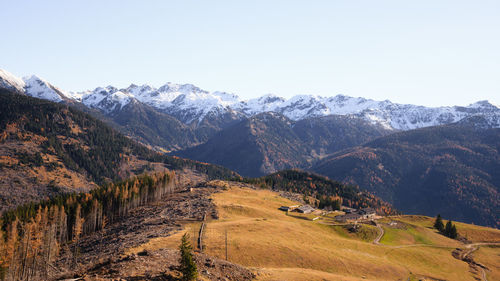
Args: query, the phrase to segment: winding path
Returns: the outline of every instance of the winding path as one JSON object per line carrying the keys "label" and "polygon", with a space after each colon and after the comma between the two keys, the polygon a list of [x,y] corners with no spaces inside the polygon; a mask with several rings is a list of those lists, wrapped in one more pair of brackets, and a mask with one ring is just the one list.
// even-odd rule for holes
{"label": "winding path", "polygon": [[[488,281],[486,274],[487,268],[483,265],[474,261],[470,255],[474,252],[478,250],[480,246],[500,245],[500,243],[496,242],[492,242],[490,243],[474,243],[465,245],[465,250],[456,258],[468,263],[469,265],[474,266],[479,270],[481,279],[483,281]],[[375,225],[379,232],[377,236],[372,243],[376,245],[384,246],[390,249],[389,252],[396,249],[410,247],[422,247],[445,248],[452,248],[454,247],[436,245],[424,244],[417,244],[394,246],[384,245],[380,243],[380,241],[385,233],[383,227],[374,220]],[[342,223],[318,222],[321,224],[335,226],[347,225],[349,223]]]}
{"label": "winding path", "polygon": [[375,221],[374,220],[375,225],[377,228],[378,230],[379,228],[379,233],[375,239],[374,238],[373,244],[380,245],[380,241],[383,236],[385,232],[383,228]]}
{"label": "winding path", "polygon": [[500,243],[491,242],[489,243],[475,243],[469,244],[465,246],[466,249],[462,255],[460,255],[460,259],[472,266],[474,266],[480,271],[481,275],[481,279],[484,281],[488,281],[486,274],[487,267],[482,264],[475,261],[471,256],[472,253],[478,250],[480,246],[499,245],[500,245]]}
{"label": "winding path", "polygon": [[[486,274],[487,268],[483,265],[474,261],[470,255],[474,252],[478,250],[480,246],[496,245],[500,245],[500,243],[496,243],[474,243],[465,245],[466,250],[464,252],[459,258],[461,260],[468,263],[469,265],[474,266],[479,270],[481,279],[483,281],[488,281]],[[444,246],[424,244],[413,244],[410,245],[393,246],[391,250],[399,248],[412,247],[419,247],[417,246],[426,247],[445,248],[449,248],[448,246]],[[374,238],[373,244],[378,245],[383,245],[379,243],[385,232],[381,225],[374,221],[375,225],[379,231],[379,233],[375,239]]]}

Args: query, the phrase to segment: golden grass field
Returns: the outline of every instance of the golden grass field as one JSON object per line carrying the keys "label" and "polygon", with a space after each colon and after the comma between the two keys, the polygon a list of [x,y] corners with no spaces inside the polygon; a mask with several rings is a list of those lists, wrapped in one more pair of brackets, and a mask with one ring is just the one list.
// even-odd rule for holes
{"label": "golden grass field", "polygon": [[[436,279],[447,280],[475,280],[466,263],[456,259],[451,254],[452,250],[458,247],[465,247],[462,243],[442,236],[431,228],[434,219],[421,216],[403,216],[380,219],[385,234],[379,246],[372,243],[378,229],[372,226],[364,226],[360,234],[352,234],[341,227],[321,224],[321,220],[312,221],[310,218],[318,215],[292,216],[278,210],[280,206],[298,204],[281,197],[275,192],[236,187],[231,187],[224,191],[212,195],[219,214],[219,220],[208,221],[204,235],[205,253],[221,258],[225,258],[225,234],[227,230],[228,244],[228,260],[254,269],[257,273],[257,280],[405,280],[426,277],[430,280]],[[500,242],[500,231],[494,229],[463,224],[457,224],[459,233],[465,233],[469,239],[475,242]],[[484,262],[492,271],[488,273],[492,280],[499,276],[500,260],[500,248],[481,247],[477,254],[477,259]],[[129,251],[136,252],[145,249],[174,248],[178,246],[182,232],[166,238],[156,238],[141,246]],[[388,223],[395,220],[399,221],[406,229],[391,228]],[[187,225],[186,230],[192,235],[200,225]]]}
{"label": "golden grass field", "polygon": [[474,253],[475,259],[476,261],[481,263],[487,266],[487,267],[492,270],[486,273],[488,280],[500,280],[500,253],[499,255],[500,249],[498,246],[488,247],[490,246],[482,246],[478,251]]}

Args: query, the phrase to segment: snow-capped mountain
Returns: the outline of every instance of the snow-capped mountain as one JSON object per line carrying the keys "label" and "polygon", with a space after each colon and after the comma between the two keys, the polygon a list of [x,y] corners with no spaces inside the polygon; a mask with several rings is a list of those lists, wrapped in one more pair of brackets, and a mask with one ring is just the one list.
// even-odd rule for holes
{"label": "snow-capped mountain", "polygon": [[177,117],[182,121],[189,124],[196,120],[201,121],[210,113],[223,113],[227,111],[230,106],[239,102],[238,96],[229,93],[221,92],[216,92],[210,93],[190,84],[181,84],[168,83],[157,89],[149,85],[137,86],[133,84],[124,90],[134,95],[137,100],[161,110],[162,111]]}
{"label": "snow-capped mountain", "polygon": [[119,90],[110,86],[83,93],[76,94],[75,96],[81,95],[83,103],[89,107],[98,108],[106,112],[121,108],[133,98],[177,118],[187,124],[201,121],[208,116],[219,116],[230,113],[238,118],[248,117],[265,112],[278,112],[295,121],[315,117],[331,115],[350,115],[362,118],[375,124],[379,124],[389,129],[406,130],[457,122],[466,117],[480,115],[491,121],[492,127],[500,127],[500,109],[486,101],[481,101],[465,107],[458,106],[448,107],[428,107],[393,103],[387,100],[382,101],[338,95],[333,97],[325,97],[310,95],[300,95],[287,99],[269,94],[251,100],[243,100],[234,94],[223,92],[208,92],[190,84],[178,84],[168,83],[158,88],[147,85],[138,86],[133,84],[127,88]]}
{"label": "snow-capped mountain", "polygon": [[132,83],[128,88],[120,89],[112,86],[102,87],[83,92],[64,92],[42,79],[35,76],[27,77],[20,79],[4,70],[0,70],[0,87],[17,90],[31,96],[58,102],[65,100],[70,100],[81,102],[88,107],[98,109],[107,114],[122,108],[133,100],[146,104],[175,117],[186,124],[203,121],[204,119],[230,115],[237,119],[248,117],[265,112],[278,112],[295,121],[315,117],[331,115],[349,115],[362,118],[374,124],[379,124],[389,129],[406,130],[457,122],[467,117],[479,115],[486,119],[494,127],[500,127],[500,108],[486,101],[481,101],[465,107],[460,106],[446,107],[427,107],[414,105],[393,103],[387,100],[382,101],[338,95],[331,97],[324,97],[313,95],[300,95],[287,99],[269,94],[251,100],[243,100],[234,94],[223,92],[209,92],[190,84],[182,84],[168,83],[158,88],[148,85],[139,86]]}
{"label": "snow-capped mountain", "polygon": [[71,95],[45,81],[45,80],[34,75],[25,77],[21,79],[8,72],[4,70],[0,69],[0,88],[4,88],[22,93],[38,98],[52,101],[56,102],[60,102],[64,100],[73,99]]}
{"label": "snow-capped mountain", "polygon": [[69,98],[68,94],[57,88],[46,81],[34,75],[28,77],[24,77],[23,80],[25,83],[25,93],[29,95],[37,98],[44,99],[56,102],[60,102],[65,99]]}
{"label": "snow-capped mountain", "polygon": [[0,69],[0,88],[2,88],[19,92],[24,92],[25,82],[21,79],[6,71],[2,69]]}
{"label": "snow-capped mountain", "polygon": [[85,105],[90,108],[98,109],[106,113],[110,113],[117,110],[120,110],[134,99],[134,96],[130,93],[119,90],[116,87],[108,86],[104,88],[99,87],[94,90],[82,93],[77,93],[72,95],[75,99],[81,102]]}

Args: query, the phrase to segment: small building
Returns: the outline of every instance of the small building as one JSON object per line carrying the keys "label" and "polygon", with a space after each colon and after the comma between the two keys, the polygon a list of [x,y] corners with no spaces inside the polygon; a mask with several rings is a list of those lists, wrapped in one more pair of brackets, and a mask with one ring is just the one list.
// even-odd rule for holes
{"label": "small building", "polygon": [[359,213],[364,219],[367,219],[375,217],[376,213],[375,209],[371,208],[364,208],[360,210]]}
{"label": "small building", "polygon": [[293,205],[291,206],[283,206],[279,207],[279,210],[287,212],[290,211],[292,211],[299,207],[299,205]]}
{"label": "small building", "polygon": [[362,215],[355,213],[349,213],[351,214],[339,215],[341,216],[336,216],[335,219],[336,220],[340,222],[351,222],[360,220],[362,217]]}
{"label": "small building", "polygon": [[346,213],[346,214],[355,213],[357,210],[353,208],[347,207],[343,206],[345,207],[343,207],[340,209]]}
{"label": "small building", "polygon": [[295,209],[298,212],[306,214],[311,213],[314,211],[315,211],[315,209],[309,205],[303,205]]}

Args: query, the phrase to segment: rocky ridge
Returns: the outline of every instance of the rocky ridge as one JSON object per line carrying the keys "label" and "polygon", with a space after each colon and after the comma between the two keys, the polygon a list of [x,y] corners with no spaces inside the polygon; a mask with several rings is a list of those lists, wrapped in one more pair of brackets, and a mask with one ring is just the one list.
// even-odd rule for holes
{"label": "rocky ridge", "polygon": [[330,115],[351,115],[392,130],[408,130],[457,122],[465,118],[473,116],[480,116],[488,120],[488,124],[492,127],[500,127],[500,108],[487,101],[479,101],[467,106],[457,106],[427,107],[415,105],[394,103],[388,100],[380,101],[343,95],[338,95],[327,97],[312,95],[298,95],[288,99],[269,94],[249,100],[243,100],[235,94],[218,91],[210,92],[190,84],[181,84],[169,83],[157,88],[150,85],[140,85],[131,84],[128,88],[119,89],[113,86],[102,87],[82,92],[67,92],[59,89],[48,82],[34,75],[20,79],[4,70],[0,70],[0,87],[18,91],[28,95],[57,102],[68,101],[83,103],[87,107],[99,110],[105,114],[118,111],[131,102],[136,101],[150,106],[163,113],[167,113],[186,124],[194,124],[219,118],[240,119],[253,116],[264,112],[277,112],[295,121]]}

